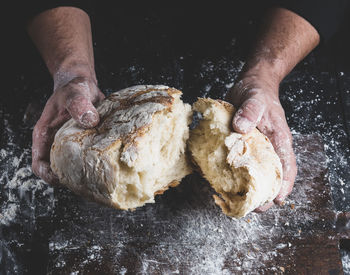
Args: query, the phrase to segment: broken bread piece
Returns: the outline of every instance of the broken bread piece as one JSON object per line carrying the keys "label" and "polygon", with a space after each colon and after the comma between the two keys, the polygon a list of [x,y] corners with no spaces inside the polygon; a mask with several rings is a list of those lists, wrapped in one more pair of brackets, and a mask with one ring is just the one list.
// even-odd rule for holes
{"label": "broken bread piece", "polygon": [[255,128],[251,133],[243,135],[233,132],[231,124],[235,110],[232,104],[219,100],[215,100],[208,98],[200,98],[193,104],[193,110],[199,117],[199,123],[190,133],[190,137],[188,145],[194,161],[198,166],[204,176],[219,195],[214,195],[215,203],[219,205],[224,213],[229,216],[240,218],[245,216],[256,208],[263,205],[268,202],[272,201],[277,195],[281,187],[282,179],[282,166],[280,160],[268,138]]}
{"label": "broken bread piece", "polygon": [[51,150],[51,168],[58,177],[60,182],[74,192],[92,200],[120,209],[132,209],[154,201],[154,195],[163,193],[168,187],[177,185],[182,178],[191,172],[191,167],[186,158],[186,142],[189,136],[189,125],[191,113],[191,106],[182,102],[180,91],[161,85],[144,85],[130,87],[114,93],[107,97],[97,108],[101,120],[97,127],[90,129],[83,129],[72,119],[66,122],[56,134]]}

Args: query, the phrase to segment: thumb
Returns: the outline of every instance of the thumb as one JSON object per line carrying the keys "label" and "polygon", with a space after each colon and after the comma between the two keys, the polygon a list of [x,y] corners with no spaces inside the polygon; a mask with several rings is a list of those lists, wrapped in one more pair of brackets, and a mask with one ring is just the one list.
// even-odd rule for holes
{"label": "thumb", "polygon": [[92,103],[89,98],[83,95],[78,95],[68,100],[66,107],[67,110],[74,120],[79,123],[82,127],[87,128],[91,128],[96,126],[99,122],[99,115],[96,109]]}
{"label": "thumb", "polygon": [[259,123],[265,110],[265,104],[259,100],[255,98],[250,98],[243,102],[243,103],[236,113],[235,114],[232,122],[234,130],[240,133],[244,134],[248,133],[254,129]]}

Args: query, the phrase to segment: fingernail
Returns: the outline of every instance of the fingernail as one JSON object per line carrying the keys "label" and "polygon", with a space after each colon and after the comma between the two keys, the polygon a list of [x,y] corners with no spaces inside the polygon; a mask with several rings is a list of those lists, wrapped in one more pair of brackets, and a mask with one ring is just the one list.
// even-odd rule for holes
{"label": "fingernail", "polygon": [[285,204],[285,200],[286,198],[290,193],[291,189],[289,188],[291,185],[291,183],[289,181],[283,180],[281,188],[279,193],[277,197],[276,197],[274,201],[279,205],[282,206]]}
{"label": "fingernail", "polygon": [[283,195],[285,194],[279,194],[274,200],[274,202],[280,206],[283,206],[285,203],[285,201],[287,194]]}
{"label": "fingernail", "polygon": [[252,126],[252,122],[246,118],[244,117],[239,117],[235,122],[235,123],[237,127],[241,132],[245,133],[249,132],[249,131]]}
{"label": "fingernail", "polygon": [[97,114],[91,111],[88,111],[82,115],[81,120],[80,120],[82,125],[85,127],[93,127],[97,124],[99,119],[98,118]]}
{"label": "fingernail", "polygon": [[282,198],[277,198],[274,200],[279,206],[283,206],[285,203],[284,198],[280,197]]}

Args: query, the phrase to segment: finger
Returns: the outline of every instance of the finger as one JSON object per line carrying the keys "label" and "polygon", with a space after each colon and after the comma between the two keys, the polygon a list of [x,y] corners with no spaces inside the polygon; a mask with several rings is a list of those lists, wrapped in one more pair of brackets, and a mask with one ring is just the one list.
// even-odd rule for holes
{"label": "finger", "polygon": [[265,110],[265,104],[259,100],[253,97],[254,98],[250,98],[243,102],[243,103],[236,113],[235,113],[232,124],[233,124],[233,129],[238,132],[244,134],[249,132],[253,130],[259,123]]}
{"label": "finger", "polygon": [[283,205],[286,197],[291,193],[294,185],[294,182],[290,181],[287,181],[283,180],[281,188],[278,195],[277,196],[274,200],[275,203],[281,205]]}
{"label": "finger", "polygon": [[98,102],[99,102],[105,99],[105,95],[100,91],[99,90],[98,97]]}
{"label": "finger", "polygon": [[50,151],[54,136],[56,131],[52,129],[46,127],[42,127],[40,119],[33,131],[32,159],[32,169],[34,174],[46,181],[47,183],[54,184],[58,182],[58,179],[52,171],[49,164],[50,158]]}
{"label": "finger", "polygon": [[294,153],[292,147],[290,146],[288,150],[290,152],[286,154],[280,153],[279,154],[283,168],[283,179],[281,188],[279,193],[275,199],[275,203],[281,205],[283,204],[285,199],[292,191],[297,172],[296,162]]}
{"label": "finger", "polygon": [[57,176],[52,171],[49,163],[44,161],[38,160],[39,161],[34,161],[32,164],[32,169],[34,174],[42,179],[47,183],[53,185],[57,185],[59,182],[59,180]]}
{"label": "finger", "polygon": [[58,111],[53,103],[52,99],[49,99],[45,107],[39,120],[35,126],[33,130],[32,137],[32,167],[34,174],[44,179],[49,183],[53,184],[58,181],[57,178],[51,170],[49,165],[50,161],[50,152],[54,137],[58,129],[68,120],[70,116],[66,111],[62,112]]}
{"label": "finger", "polygon": [[274,203],[272,202],[268,202],[270,203],[266,203],[266,204],[255,209],[254,212],[259,213],[265,212],[267,210],[272,207]]}
{"label": "finger", "polygon": [[273,144],[276,144],[276,152],[280,158],[282,164],[283,170],[283,179],[281,188],[279,193],[275,199],[275,202],[280,205],[284,202],[285,198],[292,192],[297,171],[296,165],[296,161],[294,153],[292,146],[292,137],[288,134],[285,135],[281,134],[275,133],[272,138]]}
{"label": "finger", "polygon": [[282,127],[278,127],[271,131],[267,131],[264,133],[270,140],[276,152],[280,159],[282,165],[283,171],[283,179],[280,191],[274,201],[279,205],[283,204],[284,200],[292,191],[296,175],[297,170],[296,165],[296,161],[295,156],[292,145],[292,137],[289,131],[285,130],[288,125],[283,125]]}
{"label": "finger", "polygon": [[83,95],[77,95],[73,97],[68,99],[66,104],[66,108],[69,113],[73,118],[76,121],[83,127],[86,128],[91,128],[96,126],[99,122],[99,117],[98,113],[96,109],[92,103],[89,98]]}

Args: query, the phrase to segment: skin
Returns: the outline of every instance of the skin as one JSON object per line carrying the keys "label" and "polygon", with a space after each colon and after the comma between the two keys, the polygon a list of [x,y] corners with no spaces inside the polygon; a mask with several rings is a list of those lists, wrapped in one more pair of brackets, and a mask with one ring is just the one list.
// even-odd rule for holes
{"label": "skin", "polygon": [[53,93],[47,102],[40,118],[36,124],[33,131],[32,158],[32,168],[34,173],[50,184],[54,184],[58,183],[57,177],[52,171],[50,167],[50,151],[54,138],[56,132],[66,121],[72,118],[84,128],[90,128],[96,126],[99,122],[99,116],[94,106],[98,102],[104,98],[104,96],[97,86],[97,82],[94,67],[94,62],[90,21],[88,15],[80,9],[69,7],[60,7],[54,9],[48,10],[36,16],[27,26],[29,34],[42,56],[54,81]]}
{"label": "skin", "polygon": [[[226,99],[235,105],[238,109],[232,121],[234,130],[241,133],[247,133],[256,127],[269,138],[273,145],[276,152],[280,158],[283,168],[283,183],[280,192],[273,202],[281,205],[286,197],[291,193],[297,172],[296,161],[292,146],[292,136],[286,120],[284,111],[279,100],[279,85],[283,79],[295,66],[299,62],[319,44],[320,38],[318,33],[312,25],[300,16],[288,10],[281,8],[273,8],[266,17],[265,24],[255,45],[252,52],[239,77],[236,85],[230,90]],[[256,212],[260,212],[265,211],[274,204],[272,202],[256,209]]]}
{"label": "skin", "polygon": [[[54,80],[53,94],[49,99],[33,131],[32,162],[33,172],[50,184],[54,184],[59,181],[50,168],[50,151],[56,131],[69,119],[73,117],[83,128],[90,128],[96,126],[100,120],[94,105],[105,97],[98,88],[95,74],[90,21],[88,15],[82,10],[71,7],[60,7],[38,14],[28,25],[28,33],[39,50]],[[292,145],[292,137],[286,121],[284,111],[279,100],[279,85],[282,80],[292,69],[301,60],[319,44],[319,34],[306,20],[292,12],[281,8],[273,8],[266,18],[265,23],[253,51],[247,61],[236,85],[229,91],[227,100],[234,104],[238,109],[232,121],[234,130],[241,133],[247,133],[256,127],[270,139],[283,164],[283,185],[279,194],[275,199],[275,203],[281,204],[290,193],[292,189],[296,175],[296,163]],[[266,210],[274,204],[270,203],[257,209],[257,213]]]}

